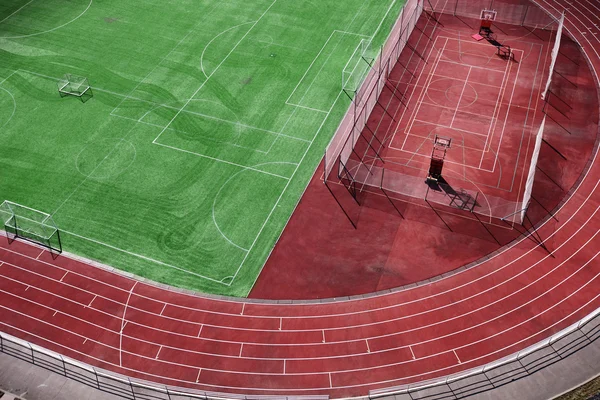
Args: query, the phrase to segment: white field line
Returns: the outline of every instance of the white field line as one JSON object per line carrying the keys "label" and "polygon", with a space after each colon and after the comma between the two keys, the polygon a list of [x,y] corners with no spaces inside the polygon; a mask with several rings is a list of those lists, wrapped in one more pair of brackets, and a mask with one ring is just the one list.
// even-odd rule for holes
{"label": "white field line", "polygon": [[4,19],[0,20],[0,24],[2,23],[14,15],[27,6],[33,2],[35,0],[31,0],[25,4],[12,13],[6,17]]}
{"label": "white field line", "polygon": [[[12,119],[14,116],[16,112],[17,108],[17,104],[16,100],[11,92],[6,89],[2,88],[0,88],[0,90],[2,90],[8,94],[11,98],[13,103],[13,108],[12,112],[10,116],[0,127],[0,129],[7,125]],[[1,82],[0,84],[1,86]]]}
{"label": "white field line", "polygon": [[[239,272],[268,222],[270,220],[271,216],[279,204],[289,185],[309,151],[312,145],[331,113],[343,91],[341,89],[327,112],[325,117],[318,128],[297,165],[274,205],[264,222],[242,261],[233,275],[229,285],[233,283]],[[352,26],[364,4],[363,3],[348,26]],[[307,94],[316,79],[316,76],[309,86],[308,90],[303,96],[300,101],[302,101]],[[331,53],[321,68],[320,72],[324,67],[331,56]],[[253,283],[254,284],[262,271],[262,266]],[[294,114],[292,114],[284,126],[285,127]],[[304,77],[308,71],[307,69],[302,79],[304,79]],[[332,33],[326,43],[331,39]],[[339,46],[339,41],[334,50]],[[324,45],[319,53],[321,53],[325,45]],[[316,58],[316,56],[311,65],[312,66]],[[299,81],[296,87],[297,88],[300,83]],[[291,216],[291,213],[287,220],[292,217]],[[280,237],[283,231],[283,229],[280,233]],[[266,264],[266,258],[263,265]]]}
{"label": "white field line", "polygon": [[19,71],[20,70],[15,70],[11,73],[5,78],[0,81],[0,85],[1,85],[9,79],[13,75]]}
{"label": "white field line", "polygon": [[205,85],[210,79],[219,69],[229,57],[237,48],[253,29],[262,19],[275,4],[279,0],[274,0],[269,6],[253,24],[237,43],[233,47],[229,52],[211,73],[207,78],[198,88],[167,124],[163,129],[153,141],[152,143],[156,143],[162,134],[173,122],[194,98],[196,95]]}
{"label": "white field line", "polygon": [[294,105],[296,104],[290,104],[290,100],[294,95],[296,91],[312,67],[331,39],[336,31],[334,29],[330,35],[310,64],[301,78],[297,84],[288,97],[285,102],[285,104]]}
{"label": "white field line", "polygon": [[171,54],[186,40],[189,35],[193,33],[193,30],[192,30],[186,34],[158,63],[131,91],[127,94],[111,112],[110,115],[113,115],[113,112],[119,108],[123,102],[127,100],[138,88]]}
{"label": "white field line", "polygon": [[[285,104],[292,106],[308,109],[317,112],[324,113],[328,113],[328,111],[312,108],[289,102],[294,95],[296,91],[304,80],[316,61],[322,53],[335,33],[339,33],[343,35],[353,35],[368,38],[371,36],[364,35],[338,30],[333,30],[319,51],[315,56],[303,75],[286,100]],[[308,91],[303,95],[303,99]],[[325,61],[324,65],[327,63]]]}
{"label": "white field line", "polygon": [[153,144],[174,150],[186,153],[220,162],[238,167],[242,169],[249,170],[262,173],[267,175],[274,176],[286,180],[292,179],[284,176],[269,172],[260,170],[255,168],[246,166],[228,161],[219,159],[199,153],[171,146],[156,142]]}
{"label": "white field line", "polygon": [[135,124],[125,135],[124,137],[119,139],[119,140],[111,150],[111,151],[107,153],[105,157],[101,160],[98,163],[90,173],[86,176],[84,178],[79,184],[65,199],[50,215],[54,217],[57,212],[66,204],[79,189],[81,186],[87,182],[89,178],[91,178],[94,173],[114,152],[122,143],[126,141],[125,138],[132,132],[135,127]]}
{"label": "white field line", "polygon": [[205,71],[203,63],[204,55],[209,46],[211,45],[213,41],[214,41],[222,35],[230,31],[245,25],[250,24],[255,24],[259,21],[250,21],[248,22],[242,23],[231,27],[221,32],[212,38],[205,46],[201,54],[200,60],[200,64],[201,70],[203,74],[207,79],[208,81],[209,77]]}
{"label": "white field line", "polygon": [[[222,122],[229,123],[279,136],[285,137],[289,139],[309,143],[310,141],[303,139],[256,127],[222,119],[212,116],[190,111],[183,111],[183,112],[201,116],[206,118],[218,120]],[[246,166],[221,159],[194,152],[189,151],[172,146],[166,145],[159,143],[152,143],[154,144],[170,148],[170,149],[189,153],[197,156],[207,158],[219,162],[237,166],[244,169],[248,169],[267,174],[281,177],[283,179],[287,179],[289,178],[259,170]],[[112,114],[112,116],[125,119],[155,127],[164,128],[163,126],[137,120],[117,114]],[[57,78],[21,69],[19,71],[57,81]],[[125,96],[125,95],[110,91],[95,87],[91,89],[119,96]],[[129,98],[149,103],[150,104],[156,104],[149,101],[129,96]],[[164,104],[158,104],[158,106],[178,110],[177,108]],[[176,130],[173,127],[168,129]],[[260,152],[262,151],[253,149],[255,151]],[[232,145],[238,147],[244,147],[242,146]]]}
{"label": "white field line", "polygon": [[98,240],[74,233],[63,229],[61,229],[61,232],[81,239],[89,241],[93,243],[107,247],[112,249],[141,259],[147,261],[171,268],[194,276],[200,278],[208,280],[216,283],[223,284],[222,282],[216,279],[205,276],[165,262],[154,259],[150,257],[139,254],[126,250],[122,249],[110,244],[102,242]]}
{"label": "white field line", "polygon": [[[204,138],[207,140],[214,141],[215,143],[222,144],[247,150],[258,153],[268,154],[268,151],[252,148],[233,143],[227,142],[222,142],[208,138]],[[163,125],[155,124],[150,122],[139,120],[132,118],[116,114],[114,114],[111,116],[118,118],[129,120],[137,123],[159,128],[163,128]],[[190,132],[184,131],[176,128],[170,127],[167,130],[170,132],[176,132],[181,133],[190,134]],[[183,150],[185,150],[178,147],[172,146],[170,147]],[[221,162],[224,160],[216,158],[215,159]],[[161,144],[159,143],[153,143],[156,144]]]}
{"label": "white field line", "polygon": [[[77,20],[82,16],[88,11],[92,4],[93,0],[89,0],[89,2],[86,8],[77,16],[71,20],[63,24],[51,29],[41,32],[30,34],[14,36],[5,36],[0,38],[1,39],[16,39],[29,37],[36,36],[52,32],[57,30]],[[26,5],[32,2],[30,0],[30,2],[26,4]]]}
{"label": "white field line", "polygon": [[270,219],[271,216],[277,207],[283,196],[286,192],[289,185],[309,151],[312,146],[312,144],[327,120],[336,103],[343,92],[341,89],[326,116],[323,120],[312,139],[310,144],[305,151],[278,198],[268,215],[255,238],[248,250],[248,252],[238,267],[229,285],[231,285],[242,267],[265,227]]}

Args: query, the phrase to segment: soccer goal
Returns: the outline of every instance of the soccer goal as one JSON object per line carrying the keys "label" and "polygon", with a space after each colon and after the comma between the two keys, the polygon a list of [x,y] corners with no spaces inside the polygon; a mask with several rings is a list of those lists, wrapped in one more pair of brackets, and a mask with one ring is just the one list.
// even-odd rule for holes
{"label": "soccer goal", "polygon": [[71,74],[65,74],[63,78],[58,83],[58,90],[61,97],[70,96],[78,97],[83,103],[90,99],[93,95],[88,79],[84,77]]}
{"label": "soccer goal", "polygon": [[0,219],[2,220],[8,239],[11,243],[18,238],[42,245],[48,248],[51,252],[62,253],[62,246],[59,231],[51,215],[16,203],[5,200],[0,206]]}

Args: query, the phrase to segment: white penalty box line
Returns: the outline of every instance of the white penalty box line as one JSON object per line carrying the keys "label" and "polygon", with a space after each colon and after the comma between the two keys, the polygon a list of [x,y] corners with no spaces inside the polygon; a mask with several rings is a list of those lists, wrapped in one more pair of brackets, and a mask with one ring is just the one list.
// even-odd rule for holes
{"label": "white penalty box line", "polygon": [[[219,162],[240,167],[241,168],[251,170],[269,175],[275,176],[287,180],[290,178],[284,176],[260,170],[259,169],[225,160],[186,150],[156,142],[153,142],[153,144],[159,145],[191,154],[213,160]],[[22,72],[48,79],[59,81],[59,78],[54,77],[38,73],[22,69],[20,69],[15,71],[8,77],[0,83],[0,85],[7,79],[15,73]],[[271,131],[266,130],[248,125],[243,125],[250,128],[263,131],[303,142],[311,143],[313,142],[307,140],[290,136],[284,135]],[[125,119],[151,126],[154,126],[158,128],[165,128],[161,125],[153,124],[145,121],[141,121],[128,117],[122,116],[118,114],[111,114],[111,116]],[[93,90],[106,93],[117,96],[125,97],[125,95],[97,87],[91,86]],[[219,118],[189,111],[184,111],[186,112],[199,115],[204,117],[217,119]],[[152,104],[157,104],[146,100],[140,99],[135,99]],[[160,106],[176,109],[175,107],[160,104]],[[239,124],[232,121],[222,120],[222,121],[234,124]],[[175,131],[177,131],[175,128],[169,128]],[[129,98],[134,99],[131,95]],[[261,151],[253,149],[259,152]]]}
{"label": "white penalty box line", "polygon": [[238,47],[242,42],[269,11],[275,4],[279,0],[274,0],[269,6],[252,25],[244,35],[238,41],[216,67],[206,79],[198,88],[186,102],[177,112],[157,136],[152,143],[156,143],[159,138],[167,129],[194,98],[196,95],[205,85],[210,79],[220,68],[230,56]]}
{"label": "white penalty box line", "polygon": [[[315,56],[303,75],[288,97],[284,103],[288,105],[306,109],[313,111],[322,113],[329,114],[329,111],[313,108],[293,103],[290,101],[310,71],[317,60],[323,52],[335,34],[338,33],[344,35],[351,35],[360,37],[365,38],[371,38],[371,36],[340,30],[333,30],[319,51]],[[319,75],[323,68],[326,64],[329,59],[330,55],[325,62],[313,79],[309,88],[310,88]]]}

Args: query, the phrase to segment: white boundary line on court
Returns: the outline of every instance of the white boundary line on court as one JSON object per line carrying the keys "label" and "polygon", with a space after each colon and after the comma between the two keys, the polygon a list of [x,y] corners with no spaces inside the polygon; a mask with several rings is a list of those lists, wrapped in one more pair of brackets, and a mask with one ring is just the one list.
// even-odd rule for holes
{"label": "white boundary line on court", "polygon": [[[440,49],[436,49],[438,53],[436,56],[435,62],[431,70],[425,78],[425,82],[423,91],[419,95],[417,101],[417,106],[411,111],[411,115],[409,118],[410,123],[405,131],[405,137],[402,143],[401,148],[396,150],[402,150],[405,146],[406,142],[408,138],[416,117],[419,113],[422,101],[429,86],[431,81],[435,75],[436,70],[442,57],[443,52],[445,48],[448,43],[448,38],[437,36],[435,41],[432,46],[432,49],[435,49],[436,44],[439,38],[445,39],[444,46]],[[394,130],[394,133],[391,139],[389,148],[394,149],[391,144],[393,142],[398,131],[397,126]],[[409,163],[416,154],[416,153],[411,157],[409,159]],[[401,120],[398,120],[398,124],[399,124]]]}
{"label": "white boundary line on court", "polygon": [[[512,95],[511,100],[506,104],[500,100],[500,102],[496,101],[494,115],[490,119],[490,124],[487,135],[486,144],[483,148],[487,147],[487,140],[489,139],[490,131],[495,124],[497,124],[496,110],[500,105],[500,107],[505,106],[507,110],[507,117],[504,121],[503,129],[505,129],[508,118],[508,114],[512,105]],[[494,164],[492,169],[485,169],[481,168],[481,160],[479,167],[472,165],[468,165],[455,162],[449,160],[448,162],[453,164],[462,165],[466,168],[470,168],[480,170],[486,172],[494,172],[497,164],[498,159],[499,149],[501,145],[502,140],[500,140],[498,144],[498,148],[496,153]],[[499,93],[498,98],[499,98],[506,88],[505,82],[507,78],[507,69],[508,71],[512,70],[512,64],[507,62],[503,76],[503,82],[501,86],[493,85],[486,85],[495,88],[501,89]],[[417,156],[426,157],[426,155],[421,154],[403,149],[405,143],[408,138],[408,133],[403,142],[402,148],[398,148],[390,145],[390,148]],[[455,80],[458,78],[440,75],[434,73],[437,68],[437,63],[430,74],[434,74],[443,78],[453,79]],[[521,65],[520,62],[517,71],[517,75],[513,83],[513,95],[515,90]],[[431,125],[448,128],[447,126],[438,124],[434,124],[430,122],[426,121],[416,120],[414,121],[421,122]],[[436,43],[438,38],[445,38],[449,40],[460,40],[460,39],[442,36],[436,37]],[[424,92],[427,92],[429,86],[423,85]],[[457,64],[464,65],[459,63],[454,62],[444,59],[443,61]],[[421,103],[429,104],[430,103],[421,100],[419,103],[419,108]],[[485,44],[475,43],[470,43],[476,45],[485,46]],[[514,176],[517,172],[516,168],[513,172],[513,182],[514,180]],[[477,133],[461,130],[467,133],[477,134]],[[514,51],[521,51],[524,55],[524,50],[518,49]],[[417,81],[417,84],[415,84],[415,88],[419,86]],[[510,192],[511,189],[504,189]],[[397,130],[393,135],[395,137]],[[410,127],[412,129],[412,121]],[[413,111],[413,116],[416,113]],[[495,70],[495,72],[501,72],[496,70]],[[433,46],[435,48],[435,42]],[[541,58],[541,52],[539,56]],[[447,108],[446,106],[441,108]],[[416,135],[410,135],[413,136],[418,136]],[[443,54],[444,49],[442,49]],[[526,124],[526,121],[523,123]],[[457,128],[450,128],[453,129]],[[412,158],[408,159],[411,160]]]}
{"label": "white boundary line on court", "polygon": [[[495,171],[495,167],[499,157],[499,152],[504,134],[514,94],[520,71],[521,63],[518,66],[517,72],[513,81],[512,93],[506,108],[506,113],[504,123],[500,135],[500,139],[495,152],[492,150],[491,145],[495,132],[499,117],[500,112],[502,108],[502,101],[504,98],[509,82],[509,78],[512,71],[512,63],[510,59],[506,63],[506,68],[503,74],[501,83],[492,114],[483,150],[482,150],[478,169],[481,169],[486,152],[488,152],[487,148],[489,147],[489,152],[494,152],[494,163],[491,171]],[[523,59],[524,50],[522,53],[521,59]],[[488,140],[490,144],[488,147]]]}

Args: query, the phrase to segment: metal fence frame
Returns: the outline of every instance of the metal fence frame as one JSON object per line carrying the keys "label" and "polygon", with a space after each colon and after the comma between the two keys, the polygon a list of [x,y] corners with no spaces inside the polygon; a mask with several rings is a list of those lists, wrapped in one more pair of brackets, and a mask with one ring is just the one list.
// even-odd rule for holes
{"label": "metal fence frame", "polygon": [[362,132],[392,69],[403,50],[424,8],[424,0],[407,0],[400,12],[384,43],[378,50],[359,87],[355,90],[349,107],[325,150],[324,157],[324,182],[329,177],[339,158],[344,164],[350,156]]}

